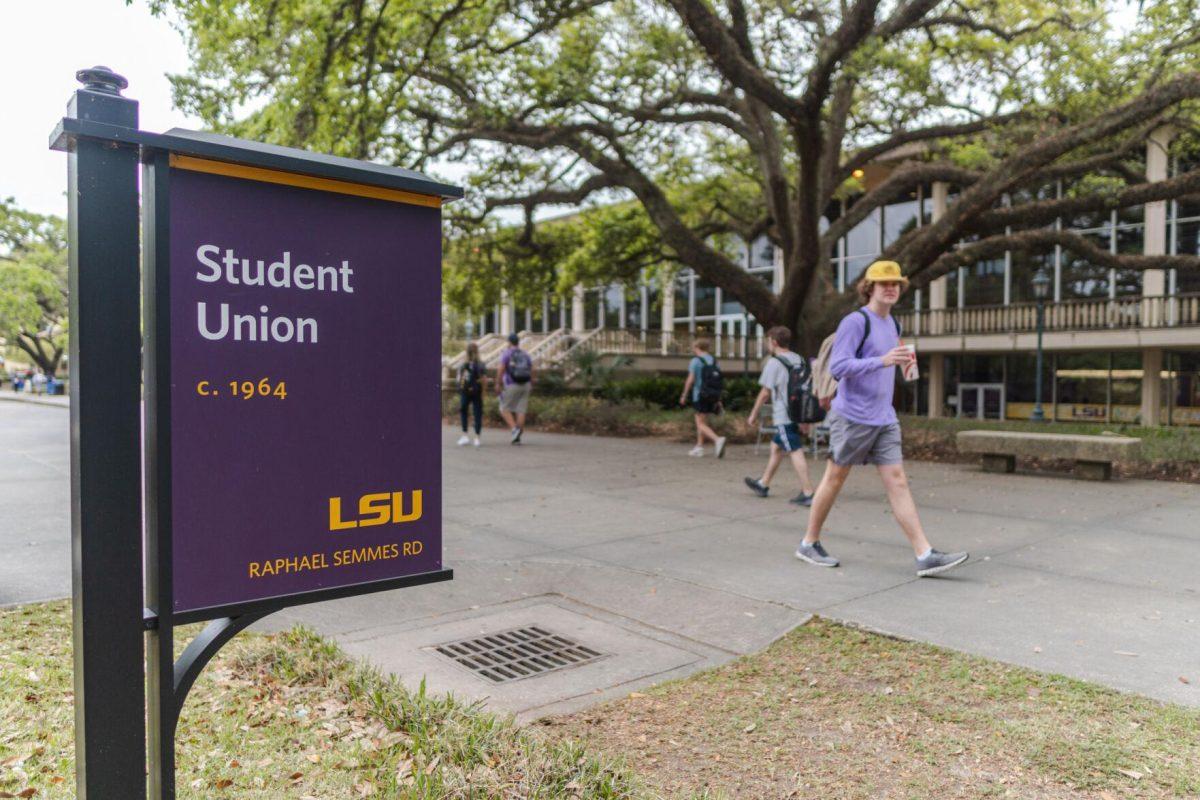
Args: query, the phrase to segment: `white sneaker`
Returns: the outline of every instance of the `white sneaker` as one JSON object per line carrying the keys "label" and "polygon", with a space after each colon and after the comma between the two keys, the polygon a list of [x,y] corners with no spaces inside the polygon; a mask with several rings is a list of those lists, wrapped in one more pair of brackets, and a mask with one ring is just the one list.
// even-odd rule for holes
{"label": "white sneaker", "polygon": [[473,447],[477,448],[481,446],[481,442],[479,437],[478,436],[474,438],[473,443]]}
{"label": "white sneaker", "polygon": [[723,458],[726,445],[727,437],[718,437],[715,443],[715,455],[718,459]]}
{"label": "white sneaker", "polygon": [[686,454],[690,457],[704,457],[704,451],[702,446],[695,446]]}
{"label": "white sneaker", "polygon": [[468,444],[470,440],[468,436],[464,433],[457,441],[457,446],[463,446]]}

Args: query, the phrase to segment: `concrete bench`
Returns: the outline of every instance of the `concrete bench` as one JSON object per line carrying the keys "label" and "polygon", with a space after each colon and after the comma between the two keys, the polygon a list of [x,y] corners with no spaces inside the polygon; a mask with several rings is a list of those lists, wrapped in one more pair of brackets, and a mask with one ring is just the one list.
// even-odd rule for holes
{"label": "concrete bench", "polygon": [[971,430],[958,432],[957,447],[960,452],[982,455],[982,467],[985,471],[1010,473],[1014,471],[1016,456],[1044,458],[1070,459],[1075,461],[1075,472],[1078,477],[1091,480],[1108,480],[1111,476],[1113,461],[1137,458],[1141,442],[1137,438],[1113,435],[1088,435]]}

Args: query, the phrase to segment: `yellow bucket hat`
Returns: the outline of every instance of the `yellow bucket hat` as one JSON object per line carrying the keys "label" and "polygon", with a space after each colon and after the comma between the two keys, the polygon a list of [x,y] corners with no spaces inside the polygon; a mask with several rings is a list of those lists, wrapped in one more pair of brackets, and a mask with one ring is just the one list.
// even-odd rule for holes
{"label": "yellow bucket hat", "polygon": [[868,282],[899,282],[905,286],[909,285],[909,280],[902,274],[900,266],[896,261],[874,261],[866,270],[865,277]]}

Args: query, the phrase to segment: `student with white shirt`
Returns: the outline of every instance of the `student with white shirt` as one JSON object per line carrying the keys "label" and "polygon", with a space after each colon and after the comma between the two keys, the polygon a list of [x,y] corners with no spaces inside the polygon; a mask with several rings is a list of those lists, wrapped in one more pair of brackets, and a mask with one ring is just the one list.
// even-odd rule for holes
{"label": "student with white shirt", "polygon": [[800,481],[801,493],[789,501],[797,505],[810,506],[815,491],[801,444],[798,422],[790,419],[788,393],[789,379],[793,371],[799,371],[798,380],[802,383],[811,377],[811,368],[806,359],[790,350],[791,332],[786,327],[778,326],[767,331],[768,346],[770,357],[764,367],[758,383],[762,387],[747,421],[752,428],[756,426],[761,408],[770,400],[772,407],[772,421],[776,430],[767,464],[761,478],[745,477],[745,484],[757,495],[764,498],[768,496],[769,484],[783,459],[785,453],[789,455]]}

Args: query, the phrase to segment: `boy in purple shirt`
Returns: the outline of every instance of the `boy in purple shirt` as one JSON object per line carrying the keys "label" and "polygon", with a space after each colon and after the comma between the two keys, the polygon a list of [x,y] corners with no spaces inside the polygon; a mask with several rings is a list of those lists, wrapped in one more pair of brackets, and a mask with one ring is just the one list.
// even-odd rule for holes
{"label": "boy in purple shirt", "polygon": [[908,283],[896,262],[878,261],[871,264],[855,288],[864,306],[845,316],[839,324],[829,360],[829,371],[839,382],[827,420],[830,430],[830,459],[812,504],[806,534],[796,551],[796,558],[818,566],[835,567],[840,563],[826,552],[820,541],[820,531],[853,465],[871,463],[877,466],[895,517],[915,553],[917,576],[936,575],[966,562],[969,553],[943,553],[931,548],[921,524],[902,463],[901,432],[892,403],[896,367],[908,364],[916,356],[900,344],[899,325],[890,313]]}

